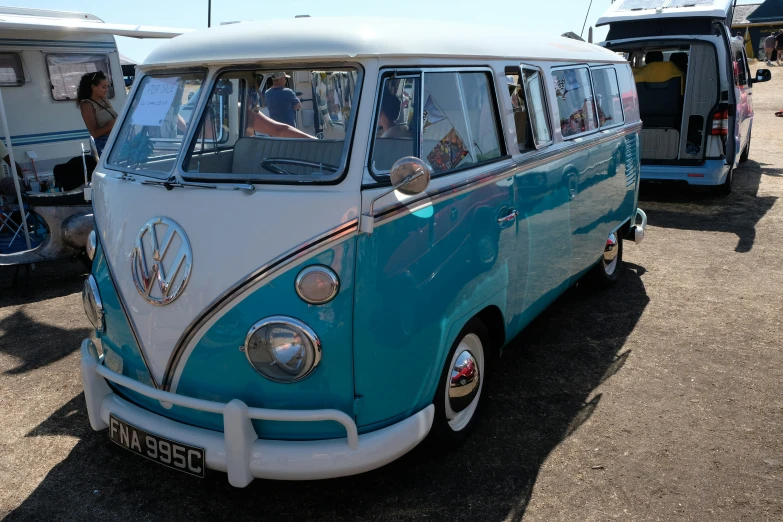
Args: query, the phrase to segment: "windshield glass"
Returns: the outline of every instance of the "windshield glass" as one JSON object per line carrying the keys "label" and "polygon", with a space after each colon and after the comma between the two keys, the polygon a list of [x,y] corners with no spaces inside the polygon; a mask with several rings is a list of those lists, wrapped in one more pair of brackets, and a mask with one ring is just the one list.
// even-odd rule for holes
{"label": "windshield glass", "polygon": [[145,76],[138,88],[126,117],[110,152],[107,164],[124,170],[142,173],[157,177],[167,177],[173,168],[192,115],[205,74],[201,71],[192,73],[164,73]]}
{"label": "windshield glass", "polygon": [[352,122],[357,104],[359,73],[354,68],[336,69],[233,70],[222,73],[215,83],[183,164],[184,177],[189,180],[221,182],[308,182],[329,181],[339,178],[344,168]]}

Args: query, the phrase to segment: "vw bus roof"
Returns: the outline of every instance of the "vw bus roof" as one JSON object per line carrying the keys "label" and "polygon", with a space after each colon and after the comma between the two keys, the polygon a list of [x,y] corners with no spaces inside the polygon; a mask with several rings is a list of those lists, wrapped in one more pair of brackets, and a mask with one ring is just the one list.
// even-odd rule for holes
{"label": "vw bus roof", "polygon": [[654,18],[658,19],[663,18],[698,17],[703,18],[726,19],[733,5],[736,0],[618,0],[599,18],[596,24],[598,26],[609,24],[614,22],[644,20]]}
{"label": "vw bus roof", "polygon": [[170,38],[193,30],[187,29],[105,23],[99,18],[91,14],[83,13],[17,8],[0,6],[0,30],[59,31],[100,34],[106,34],[142,38]]}
{"label": "vw bus roof", "polygon": [[461,23],[406,19],[328,18],[312,17],[237,23],[198,31],[180,36],[162,44],[149,54],[142,68],[158,66],[218,64],[266,61],[322,59],[338,59],[349,60],[364,57],[397,56],[425,57],[502,58],[547,60],[552,59],[597,62],[620,62],[624,60],[616,54],[597,46],[561,37],[523,36],[512,28],[487,27]]}

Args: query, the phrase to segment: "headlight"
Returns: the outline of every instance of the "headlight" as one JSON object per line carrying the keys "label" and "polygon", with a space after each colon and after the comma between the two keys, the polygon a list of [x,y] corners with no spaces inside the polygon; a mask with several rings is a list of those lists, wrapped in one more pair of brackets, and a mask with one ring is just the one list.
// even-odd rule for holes
{"label": "headlight", "polygon": [[104,311],[96,282],[92,274],[84,282],[82,294],[83,305],[88,318],[95,328],[97,330],[101,332],[104,330]]}
{"label": "headlight", "polygon": [[275,382],[286,383],[296,382],[308,376],[319,364],[321,356],[321,344],[315,333],[306,325],[300,321],[289,317],[276,316],[261,320],[250,329],[245,339],[245,353],[251,365],[265,377]]}
{"label": "headlight", "polygon": [[327,266],[315,265],[304,268],[298,275],[295,282],[296,291],[302,300],[310,304],[325,304],[334,298],[337,294],[339,290],[339,280],[335,272]]}
{"label": "headlight", "polygon": [[96,250],[96,237],[95,230],[92,230],[89,235],[87,240],[86,247],[86,252],[89,259],[93,260]]}

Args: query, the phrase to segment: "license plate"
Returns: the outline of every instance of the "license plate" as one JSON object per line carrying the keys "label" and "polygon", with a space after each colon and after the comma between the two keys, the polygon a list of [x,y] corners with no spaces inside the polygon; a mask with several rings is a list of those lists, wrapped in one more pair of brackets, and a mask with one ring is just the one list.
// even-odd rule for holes
{"label": "license plate", "polygon": [[187,445],[149,433],[110,415],[109,435],[113,442],[128,450],[167,467],[171,468],[202,478],[204,477],[204,449]]}

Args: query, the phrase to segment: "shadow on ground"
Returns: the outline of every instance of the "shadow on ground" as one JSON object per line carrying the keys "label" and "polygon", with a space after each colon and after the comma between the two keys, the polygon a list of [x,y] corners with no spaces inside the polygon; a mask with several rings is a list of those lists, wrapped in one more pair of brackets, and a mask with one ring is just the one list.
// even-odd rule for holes
{"label": "shadow on ground", "polygon": [[90,432],[82,394],[76,397],[27,435],[32,438],[65,433],[81,439],[63,462],[55,466],[35,491],[8,517],[9,521],[51,519],[158,520],[266,519],[389,520],[520,520],[524,514],[540,468],[551,451],[585,422],[600,403],[601,395],[592,396],[596,386],[621,369],[630,351],[620,352],[649,301],[641,277],[645,270],[635,265],[626,265],[619,285],[599,293],[577,287],[567,292],[510,344],[487,385],[483,417],[472,437],[459,449],[443,455],[426,443],[401,459],[381,469],[354,477],[318,482],[278,482],[257,480],[244,490],[230,487],[224,474],[212,473],[200,481],[139,458],[109,442],[106,432]]}
{"label": "shadow on ground", "polygon": [[723,232],[735,234],[739,239],[734,251],[741,253],[749,252],[754,246],[756,235],[756,226],[761,219],[772,207],[778,198],[774,196],[759,196],[758,191],[763,176],[783,176],[783,169],[771,168],[766,164],[750,160],[738,167],[734,175],[733,193],[728,196],[716,196],[708,187],[691,187],[686,184],[670,183],[642,183],[640,191],[640,205],[647,213],[651,225],[657,227],[699,231]]}

